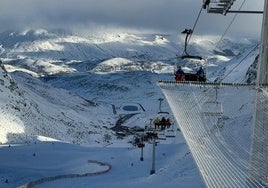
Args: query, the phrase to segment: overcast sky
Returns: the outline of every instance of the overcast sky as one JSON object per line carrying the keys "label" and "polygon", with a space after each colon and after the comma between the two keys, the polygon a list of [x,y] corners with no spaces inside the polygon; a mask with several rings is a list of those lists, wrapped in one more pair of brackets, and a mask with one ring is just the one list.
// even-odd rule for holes
{"label": "overcast sky", "polygon": [[[158,32],[174,33],[182,31],[185,28],[192,28],[202,4],[203,0],[0,0],[0,30],[12,29],[45,28],[66,28],[77,29],[81,28],[85,29],[96,28],[127,28],[141,31],[146,30],[150,30]],[[210,34],[221,35],[229,24],[234,14],[230,14],[226,16],[211,14],[207,14],[204,9],[196,27],[195,34]],[[233,25],[227,35],[236,35],[246,36],[259,37],[262,19],[262,15],[244,14],[239,14]],[[264,0],[246,0],[242,10],[263,10]],[[234,4],[233,8],[239,7],[244,0],[236,0]]]}

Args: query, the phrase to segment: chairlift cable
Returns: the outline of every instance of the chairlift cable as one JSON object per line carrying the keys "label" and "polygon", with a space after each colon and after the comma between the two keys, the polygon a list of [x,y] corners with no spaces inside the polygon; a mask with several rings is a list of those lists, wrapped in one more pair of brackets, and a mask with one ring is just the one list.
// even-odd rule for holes
{"label": "chairlift cable", "polygon": [[[195,21],[194,25],[192,29],[186,29],[180,33],[185,34],[186,34],[185,40],[184,43],[184,50],[180,58],[181,60],[188,59],[199,60],[197,61],[205,60],[200,56],[189,55],[187,51],[188,44],[190,41],[192,35],[196,27],[200,17],[203,9],[203,5],[202,5]],[[205,76],[200,77],[197,73],[195,74],[190,74],[192,73],[186,74],[183,73],[181,76],[179,72],[177,75],[178,67],[177,64],[175,64],[174,73],[176,81],[183,80],[200,81],[204,81],[206,80]],[[187,78],[185,77],[183,76],[187,76]],[[202,74],[205,75],[205,73]],[[198,72],[199,74],[199,71]]]}
{"label": "chairlift cable", "polygon": [[221,82],[229,75],[244,61],[254,50],[258,48],[260,44],[259,43],[251,50],[250,51],[239,63],[235,66],[222,78],[221,78],[219,82]]}
{"label": "chairlift cable", "polygon": [[[237,12],[233,17],[231,21],[222,35],[220,39],[217,43],[213,51],[216,50],[216,49],[222,41],[228,31],[235,20],[238,14]],[[244,0],[238,10],[240,11],[244,4],[246,0]]]}
{"label": "chairlift cable", "polygon": [[[249,55],[260,45],[258,43],[242,60],[227,73],[224,77],[219,80],[219,82],[221,82],[235,70]],[[234,16],[226,29],[218,42],[215,47],[214,49],[215,51],[217,47],[218,48],[219,45],[222,41],[228,31],[235,20],[238,14],[237,12]],[[247,0],[244,0],[240,6],[238,10],[240,11],[242,7],[243,7],[246,1]]]}
{"label": "chairlift cable", "polygon": [[[197,17],[193,27],[192,29],[192,33],[193,33],[198,22],[202,12],[203,8],[203,6],[201,6],[200,10]],[[193,34],[191,34],[187,42],[188,44],[190,40],[191,39],[191,35]]]}
{"label": "chairlift cable", "polygon": [[187,50],[188,42],[189,44],[192,35],[195,29],[201,15],[203,8],[203,4],[200,9],[196,19],[194,25],[192,29],[185,29],[186,33],[183,33],[188,35],[186,37],[185,40],[184,50],[181,56],[183,56],[184,52],[187,56],[188,55]]}
{"label": "chairlift cable", "polygon": [[[187,49],[188,43],[189,43],[193,32],[194,32],[196,26],[198,22],[203,8],[202,7],[204,6],[201,6],[200,10],[194,24],[193,28],[188,30],[189,33],[187,35],[186,40],[185,38],[184,50],[181,56],[183,56],[183,55],[185,52],[188,56]],[[186,28],[185,32],[187,30]],[[188,36],[189,34],[189,38]]]}

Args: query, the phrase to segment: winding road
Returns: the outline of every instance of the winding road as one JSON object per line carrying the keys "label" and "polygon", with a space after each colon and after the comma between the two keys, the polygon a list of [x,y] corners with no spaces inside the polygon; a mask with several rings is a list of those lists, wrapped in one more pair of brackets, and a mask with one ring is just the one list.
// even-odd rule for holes
{"label": "winding road", "polygon": [[100,175],[106,173],[110,171],[112,167],[111,165],[107,163],[101,162],[94,160],[88,160],[88,163],[92,163],[97,164],[101,166],[106,166],[107,168],[107,169],[100,171],[91,173],[79,174],[74,174],[60,175],[49,177],[42,178],[38,180],[29,182],[29,183],[22,185],[16,188],[33,188],[33,187],[44,183],[53,181],[61,179],[73,178],[77,178],[91,176]]}

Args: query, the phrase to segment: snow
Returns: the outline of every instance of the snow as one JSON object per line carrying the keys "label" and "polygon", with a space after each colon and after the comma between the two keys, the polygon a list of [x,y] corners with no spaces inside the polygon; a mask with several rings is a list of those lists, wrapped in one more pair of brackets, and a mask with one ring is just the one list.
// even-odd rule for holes
{"label": "snow", "polygon": [[[0,127],[0,135],[1,143],[5,143],[9,141],[8,139],[8,135],[11,134],[21,134],[25,132],[23,125],[23,123],[20,119],[13,115],[9,114],[10,115],[2,116],[1,114],[0,120],[1,124],[6,125]],[[12,129],[9,128],[13,127],[12,128]]]}
{"label": "snow", "polygon": [[[85,37],[67,33],[51,33],[43,29],[34,31],[29,30],[22,32],[4,33],[0,38],[0,56],[5,65],[0,67],[0,140],[1,144],[0,149],[0,187],[17,187],[39,179],[63,175],[93,173],[105,170],[106,166],[90,162],[89,160],[102,162],[110,164],[112,169],[106,173],[86,177],[66,178],[42,183],[35,187],[130,187],[204,187],[201,177],[181,133],[176,129],[177,123],[172,127],[176,134],[175,138],[167,138],[168,133],[158,132],[167,140],[159,140],[156,149],[156,174],[150,175],[152,160],[152,144],[146,143],[144,150],[144,161],[140,161],[141,149],[134,146],[128,142],[133,139],[133,134],[120,139],[111,129],[121,117],[135,113],[131,118],[127,120],[122,124],[128,128],[150,126],[150,120],[156,117],[169,116],[174,123],[174,118],[166,101],[162,103],[161,110],[170,114],[159,114],[159,98],[163,98],[162,92],[156,84],[157,80],[173,80],[173,65],[178,62],[177,54],[181,52],[184,47],[178,45],[184,42],[174,42],[174,36],[159,34],[107,33]],[[244,53],[236,57],[228,57],[215,55],[211,50],[216,38],[207,38],[207,44],[204,37],[196,41],[197,47],[190,48],[195,52],[206,53],[211,61],[207,69],[209,78],[214,79],[225,76],[241,60],[245,57],[253,43],[248,40],[240,46]],[[242,65],[229,75],[227,82],[239,82],[243,81],[248,68],[257,54],[257,50],[247,57]],[[237,45],[230,43],[224,47],[238,51]],[[135,111],[126,110],[125,106],[133,106],[137,107]],[[189,64],[185,64],[184,69],[194,70]],[[111,140],[105,140],[106,135],[110,136]]]}
{"label": "snow", "polygon": [[[178,185],[192,187],[201,187],[202,181],[197,171],[195,166],[191,164],[192,159],[184,142],[177,141],[172,144],[158,144],[156,148],[156,165],[157,171],[155,175],[150,175],[151,166],[152,144],[147,144],[144,149],[144,161],[140,161],[140,149],[131,146],[126,144],[125,147],[109,147],[103,148],[97,147],[86,147],[59,142],[54,142],[48,141],[46,142],[41,142],[22,145],[1,146],[0,151],[1,157],[0,162],[2,171],[1,176],[1,186],[8,187],[15,187],[46,177],[51,177],[59,175],[92,173],[102,171],[105,167],[94,164],[88,163],[88,160],[96,160],[102,162],[108,163],[113,167],[108,173],[104,174],[80,178],[62,179],[41,184],[35,187],[86,187],[94,185],[94,187],[145,187],[178,187]],[[7,178],[9,183],[4,183]]]}

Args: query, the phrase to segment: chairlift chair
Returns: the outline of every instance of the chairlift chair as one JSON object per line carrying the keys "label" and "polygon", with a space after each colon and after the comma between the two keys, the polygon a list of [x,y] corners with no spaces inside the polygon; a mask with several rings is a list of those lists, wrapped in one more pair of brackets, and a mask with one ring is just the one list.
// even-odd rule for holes
{"label": "chairlift chair", "polygon": [[196,72],[188,72],[184,73],[183,77],[179,78],[177,77],[178,75],[176,74],[179,67],[178,65],[181,65],[189,63],[193,63],[196,65],[194,66],[199,66],[206,65],[206,61],[201,56],[197,56],[188,54],[187,49],[189,38],[193,31],[190,29],[185,29],[182,33],[182,34],[186,34],[185,40],[184,51],[182,56],[180,56],[180,58],[179,63],[175,66],[174,73],[176,81],[197,81],[204,82],[206,81],[206,77],[204,74],[204,77],[200,77]]}
{"label": "chairlift chair", "polygon": [[167,138],[175,138],[176,136],[176,134],[174,130],[167,130],[166,137]]}
{"label": "chairlift chair", "polygon": [[174,68],[174,72],[175,80],[178,81],[194,81],[205,82],[206,80],[206,72],[205,67],[203,68],[204,74],[204,76],[202,77],[197,74],[197,70],[191,71],[184,71],[183,76],[183,78],[179,79],[176,77],[178,76],[177,72],[180,66],[185,64],[186,65],[193,64],[194,67],[203,67],[203,65],[206,65],[206,61],[200,57],[199,59],[199,56],[188,56],[187,54],[187,57],[185,56],[180,57],[178,64],[175,64]]}
{"label": "chairlift chair", "polygon": [[162,108],[162,101],[165,99],[162,98],[157,99],[159,100],[159,109],[158,114],[169,114],[169,112],[163,111],[162,110],[161,106]]}

